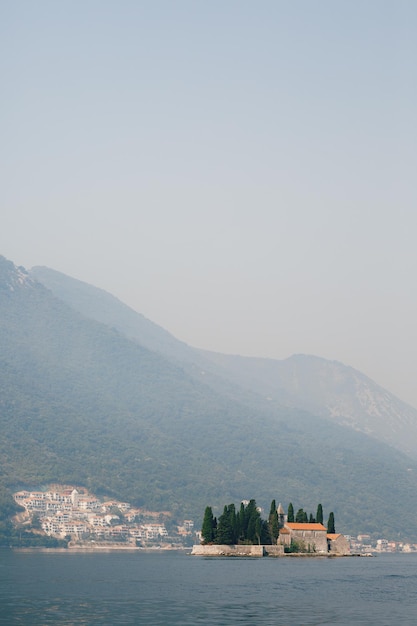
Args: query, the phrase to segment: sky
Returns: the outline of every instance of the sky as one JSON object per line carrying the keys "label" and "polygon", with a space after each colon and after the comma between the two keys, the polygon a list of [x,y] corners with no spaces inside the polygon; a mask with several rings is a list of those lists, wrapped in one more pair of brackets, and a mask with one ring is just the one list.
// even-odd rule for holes
{"label": "sky", "polygon": [[0,0],[0,253],[24,268],[44,265],[104,289],[190,345],[219,352],[282,359],[297,353],[316,355],[354,367],[417,408],[416,361],[417,335],[417,189],[417,3],[413,0],[117,0]]}

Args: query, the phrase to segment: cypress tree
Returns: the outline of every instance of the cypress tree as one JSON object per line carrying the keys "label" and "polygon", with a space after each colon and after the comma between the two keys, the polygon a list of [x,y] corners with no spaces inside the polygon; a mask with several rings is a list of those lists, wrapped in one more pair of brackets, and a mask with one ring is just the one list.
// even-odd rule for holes
{"label": "cypress tree", "polygon": [[318,504],[316,516],[316,520],[318,524],[319,523],[323,524],[323,511],[322,504]]}
{"label": "cypress tree", "polygon": [[335,528],[334,514],[332,511],[329,516],[327,527],[327,533],[332,534],[336,533]]}
{"label": "cypress tree", "polygon": [[239,520],[239,539],[243,541],[246,535],[247,523],[245,512],[245,507],[243,503],[244,502],[241,502],[240,509],[238,514]]}
{"label": "cypress tree", "polygon": [[[276,541],[271,541],[271,537],[270,535],[268,523],[264,520],[261,520],[262,524],[261,529],[261,544],[265,544],[276,543]],[[278,530],[278,535],[279,533],[279,528]]]}
{"label": "cypress tree", "polygon": [[201,531],[203,540],[205,544],[212,542],[214,539],[214,520],[211,506],[210,508],[208,505],[205,510],[203,522]]}
{"label": "cypress tree", "polygon": [[305,523],[306,521],[306,514],[302,508],[301,508],[296,512],[295,522],[300,523]]}
{"label": "cypress tree", "polygon": [[268,519],[268,532],[270,539],[271,544],[276,544],[279,534],[279,522],[276,504],[275,498],[271,503],[270,512]]}
{"label": "cypress tree", "polygon": [[310,513],[309,522],[310,523],[315,523],[316,521],[312,514],[313,513]]}
{"label": "cypress tree", "polygon": [[255,525],[255,537],[259,546],[261,543],[262,525],[262,521],[260,517],[260,516],[256,518]]}
{"label": "cypress tree", "polygon": [[236,513],[235,506],[233,503],[228,506],[228,514],[232,530],[232,543],[235,544],[238,542],[239,534],[239,528],[238,517]]}
{"label": "cypress tree", "polygon": [[251,499],[248,504],[245,510],[245,516],[247,520],[246,534],[245,539],[250,543],[255,543],[258,541],[256,536],[257,526],[257,519],[261,517],[257,510],[256,503],[255,499]]}
{"label": "cypress tree", "polygon": [[235,511],[234,515],[235,517],[234,529],[235,539],[235,543],[238,543],[241,537],[241,522],[240,511]]}
{"label": "cypress tree", "polygon": [[230,507],[225,506],[222,514],[219,518],[217,527],[217,531],[215,541],[216,544],[223,544],[230,545],[234,543],[234,535],[233,526],[231,518],[231,511]]}
{"label": "cypress tree", "polygon": [[290,502],[288,506],[288,512],[287,521],[290,522],[294,522],[294,511],[293,504]]}

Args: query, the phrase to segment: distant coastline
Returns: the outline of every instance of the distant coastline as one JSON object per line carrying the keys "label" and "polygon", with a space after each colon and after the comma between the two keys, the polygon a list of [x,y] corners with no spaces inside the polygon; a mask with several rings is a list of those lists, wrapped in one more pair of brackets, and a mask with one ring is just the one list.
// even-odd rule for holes
{"label": "distant coastline", "polygon": [[4,547],[3,550],[10,550],[14,552],[18,552],[53,553],[72,553],[95,552],[99,553],[112,552],[140,552],[144,553],[175,552],[191,552],[191,547],[182,547],[178,546],[172,547],[168,545],[163,545],[159,547],[144,547],[129,545],[110,545],[83,546],[81,545],[68,546],[67,548],[57,547],[52,547],[50,548],[41,546],[25,547]]}

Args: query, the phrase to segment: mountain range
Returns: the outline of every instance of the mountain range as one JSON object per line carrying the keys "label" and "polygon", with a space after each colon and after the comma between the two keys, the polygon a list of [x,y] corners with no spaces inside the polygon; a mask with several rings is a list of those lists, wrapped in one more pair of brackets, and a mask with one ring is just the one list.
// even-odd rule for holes
{"label": "mountain range", "polygon": [[273,498],[313,512],[320,501],[328,512],[333,510],[342,531],[380,533],[393,538],[417,539],[417,412],[352,368],[312,356],[298,355],[282,361],[216,354],[192,348],[102,290],[41,266],[27,271],[0,256],[0,423],[2,434],[0,445],[2,502],[8,512],[7,496],[15,489],[59,482],[83,485],[95,493],[118,497],[155,510],[170,510],[175,516],[194,516],[197,526],[206,503],[219,513],[224,504],[254,497],[265,509]]}
{"label": "mountain range", "polygon": [[[104,291],[45,267],[34,267],[29,274],[50,289],[54,294],[85,316],[117,329],[127,337],[181,365],[192,375],[204,380],[223,392],[231,393],[230,385],[237,385],[239,397],[244,393],[253,392],[258,403],[260,398],[282,407],[300,408],[313,414],[330,419],[343,426],[347,426],[380,440],[417,459],[417,410],[403,402],[360,372],[339,362],[308,355],[296,355],[284,360],[277,360],[228,355],[195,349],[178,340],[167,332]],[[223,384],[227,379],[228,389]]]}

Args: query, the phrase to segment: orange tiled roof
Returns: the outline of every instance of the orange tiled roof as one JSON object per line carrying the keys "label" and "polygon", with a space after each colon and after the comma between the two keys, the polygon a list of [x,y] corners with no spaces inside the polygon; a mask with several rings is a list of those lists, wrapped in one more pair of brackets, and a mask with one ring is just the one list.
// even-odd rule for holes
{"label": "orange tiled roof", "polygon": [[322,524],[318,523],[299,523],[287,522],[286,525],[290,530],[317,530],[326,531],[326,529]]}
{"label": "orange tiled roof", "polygon": [[334,540],[341,536],[341,534],[339,533],[328,533],[327,536],[328,539]]}

